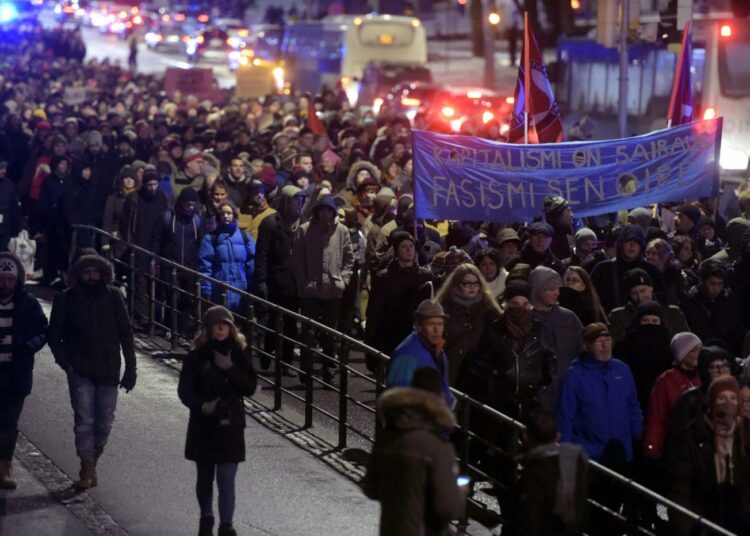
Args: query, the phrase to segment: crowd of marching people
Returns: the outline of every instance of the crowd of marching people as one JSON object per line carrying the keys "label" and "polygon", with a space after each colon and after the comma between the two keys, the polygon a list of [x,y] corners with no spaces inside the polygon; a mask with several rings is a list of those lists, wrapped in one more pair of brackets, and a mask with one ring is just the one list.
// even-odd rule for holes
{"label": "crowd of marching people", "polygon": [[[124,260],[129,243],[355,336],[392,357],[386,372],[387,387],[409,389],[433,368],[440,374],[428,380],[435,397],[452,404],[451,386],[529,426],[531,454],[556,441],[580,445],[588,457],[633,477],[701,515],[741,534],[750,528],[750,376],[743,359],[750,354],[750,185],[727,186],[722,198],[691,199],[578,221],[564,197],[548,196],[536,222],[425,222],[414,215],[410,121],[400,117],[381,118],[351,110],[342,93],[327,89],[320,95],[209,103],[188,95],[166,95],[158,78],[131,73],[117,65],[55,55],[44,41],[28,41],[0,59],[0,250],[24,228],[38,244],[35,268],[41,284],[62,289],[73,249],[92,248],[113,259]],[[380,405],[385,421],[399,427],[397,415],[418,415],[416,427],[441,428],[454,422],[429,396],[405,396],[403,389]],[[299,378],[319,372],[326,383],[336,384],[335,363],[327,359],[314,368],[316,344],[330,357],[341,351],[331,339],[287,321],[286,336],[303,340]],[[560,534],[565,515],[540,516],[529,502],[519,509],[524,534]],[[135,328],[148,328],[147,256],[136,256]],[[476,435],[513,452],[519,440],[480,414],[470,423]],[[223,375],[233,359],[250,371],[235,348],[213,341],[213,331],[205,325],[202,341]],[[512,469],[482,452],[471,452],[472,462],[502,480]],[[202,407],[193,376],[181,381],[180,396],[198,417]],[[72,105],[65,102],[65,87],[87,87],[86,100]],[[93,232],[78,232],[72,245],[73,225],[96,226],[120,240],[103,240]],[[243,299],[229,291],[225,304],[231,313],[243,313]],[[219,304],[223,289],[201,281],[202,294]],[[240,395],[253,392],[255,382],[242,375],[234,377]],[[196,282],[190,273],[179,273],[178,287],[192,293]],[[188,315],[180,318],[180,332],[192,336],[197,327]],[[286,340],[280,360],[292,365],[298,355]],[[213,469],[204,465],[202,512]],[[371,478],[367,494],[382,496]],[[234,328],[229,338],[245,346]],[[691,533],[675,518],[680,534]],[[231,317],[216,320],[235,327]],[[189,305],[187,292],[177,298]]]}

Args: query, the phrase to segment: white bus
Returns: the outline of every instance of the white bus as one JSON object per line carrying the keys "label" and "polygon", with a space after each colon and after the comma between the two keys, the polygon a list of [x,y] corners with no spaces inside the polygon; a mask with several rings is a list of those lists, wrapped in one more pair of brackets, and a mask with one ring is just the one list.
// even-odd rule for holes
{"label": "white bus", "polygon": [[419,19],[405,16],[385,15],[363,15],[359,16],[337,16],[327,17],[319,21],[307,21],[290,23],[286,28],[282,48],[282,55],[286,79],[293,90],[304,92],[317,92],[325,85],[332,89],[338,81],[342,81],[351,101],[356,101],[356,85],[353,81],[362,77],[365,65],[369,62],[376,61],[414,65],[424,65],[427,60],[427,48],[426,33]]}
{"label": "white bus", "polygon": [[695,47],[704,46],[705,53],[703,73],[696,72],[694,80],[702,78],[702,86],[699,91],[700,95],[700,113],[703,118],[723,117],[723,126],[720,159],[721,174],[726,178],[739,175],[746,176],[750,155],[750,19],[728,18],[720,21],[696,21]]}

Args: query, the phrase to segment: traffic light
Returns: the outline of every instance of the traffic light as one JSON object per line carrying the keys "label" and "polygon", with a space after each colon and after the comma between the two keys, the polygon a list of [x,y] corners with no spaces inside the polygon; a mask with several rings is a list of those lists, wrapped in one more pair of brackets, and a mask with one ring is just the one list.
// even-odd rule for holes
{"label": "traffic light", "polygon": [[617,43],[619,33],[618,22],[618,9],[619,0],[599,0],[597,6],[597,16],[596,41],[606,47],[614,47]]}

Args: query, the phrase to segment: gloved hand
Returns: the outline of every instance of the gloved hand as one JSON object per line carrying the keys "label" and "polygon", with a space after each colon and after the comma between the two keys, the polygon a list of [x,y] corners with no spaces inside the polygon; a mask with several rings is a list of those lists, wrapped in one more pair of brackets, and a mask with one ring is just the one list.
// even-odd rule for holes
{"label": "gloved hand", "polygon": [[222,370],[227,370],[231,368],[233,364],[231,357],[231,350],[225,354],[218,351],[214,351],[213,355],[216,366]]}
{"label": "gloved hand", "polygon": [[210,401],[204,402],[201,406],[201,410],[204,415],[208,416],[213,414],[219,401],[219,397],[214,398],[216,399]]}
{"label": "gloved hand", "polygon": [[133,389],[136,383],[137,377],[136,368],[126,368],[124,372],[121,380],[119,385],[128,393]]}

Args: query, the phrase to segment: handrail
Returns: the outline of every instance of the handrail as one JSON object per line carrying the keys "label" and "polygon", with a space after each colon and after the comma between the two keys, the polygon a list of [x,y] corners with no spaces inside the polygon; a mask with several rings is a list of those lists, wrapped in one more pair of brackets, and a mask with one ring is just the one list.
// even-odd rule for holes
{"label": "handrail", "polygon": [[[278,313],[276,326],[263,328],[277,337],[277,347],[275,351],[279,354],[281,346],[288,338],[278,330],[281,314],[308,324],[340,341],[344,341],[363,352],[377,357],[379,370],[376,378],[382,378],[382,366],[392,358],[382,352],[344,333],[339,332],[319,322],[254,295],[244,290],[233,287],[224,282],[184,266],[122,239],[97,227],[86,225],[73,225],[74,233],[79,229],[93,232],[125,245],[130,249],[148,257],[153,261],[219,286],[224,293],[229,292],[235,293],[268,310]],[[598,472],[632,490],[688,518],[702,527],[722,536],[738,536],[698,514],[595,461],[589,460],[588,465]],[[526,429],[525,425],[490,406],[474,399],[465,393],[451,387],[451,391],[457,403],[467,405],[472,409],[488,415],[497,422],[513,426],[518,432]],[[376,379],[369,378],[334,357],[330,357],[342,368],[368,382],[375,384],[376,388],[382,387]],[[353,428],[350,424],[321,408],[314,408],[338,421],[341,429],[348,429],[361,436],[366,437],[364,433]],[[281,408],[281,369],[277,366],[274,381],[278,384],[275,396],[275,409]],[[348,385],[341,387],[339,411],[347,411],[341,404],[342,399],[350,399],[357,404],[362,404],[349,396]],[[296,399],[308,403],[305,399],[295,395],[291,395]],[[342,442],[340,430],[340,446],[346,442],[345,432]],[[311,420],[311,414],[306,416],[306,422]],[[312,384],[308,381],[307,385],[310,390]]]}

